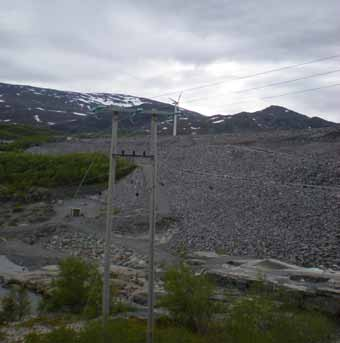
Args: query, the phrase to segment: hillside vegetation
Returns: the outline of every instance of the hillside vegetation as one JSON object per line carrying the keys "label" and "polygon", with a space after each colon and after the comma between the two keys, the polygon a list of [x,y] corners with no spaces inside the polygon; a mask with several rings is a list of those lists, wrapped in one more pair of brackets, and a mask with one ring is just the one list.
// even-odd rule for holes
{"label": "hillside vegetation", "polygon": [[[109,160],[106,155],[99,153],[77,153],[58,156],[48,155],[37,155],[21,152],[5,152],[0,154],[0,198],[9,199],[13,197],[27,199],[27,194],[35,188],[52,188],[62,186],[75,186],[80,183],[90,165],[92,165],[88,172],[83,184],[102,184],[106,182],[108,176],[109,164]],[[129,173],[136,167],[126,160],[120,159],[117,164],[116,179],[120,179]]]}
{"label": "hillside vegetation", "polygon": [[26,125],[0,124],[0,151],[22,151],[32,146],[39,145],[43,143],[55,141],[57,138],[56,133],[51,130],[44,128],[38,128]]}
{"label": "hillside vegetation", "polygon": [[[169,313],[157,319],[155,324],[155,343],[221,343],[334,343],[334,321],[323,314],[300,309],[291,303],[284,301],[284,294],[270,295],[257,290],[237,299],[223,297],[230,302],[218,302],[212,299],[217,290],[214,282],[205,275],[197,275],[186,265],[171,267],[164,275],[165,293],[159,305]],[[94,342],[144,343],[146,336],[146,320],[137,317],[128,319],[113,318],[103,327],[102,321],[85,319],[101,317],[102,286],[100,274],[97,267],[75,257],[70,257],[61,262],[59,274],[54,282],[51,293],[43,300],[43,304],[52,305],[43,307],[42,315],[51,315],[53,310],[55,319],[61,318],[55,327],[47,333],[41,333],[32,327],[34,323],[44,324],[44,317],[36,318],[21,325],[34,329],[24,338],[24,343],[90,343]],[[65,320],[69,314],[77,315],[74,319],[82,320],[83,326],[71,328]],[[121,307],[120,312],[113,312],[123,314],[127,311]],[[117,298],[114,293],[111,298]]]}

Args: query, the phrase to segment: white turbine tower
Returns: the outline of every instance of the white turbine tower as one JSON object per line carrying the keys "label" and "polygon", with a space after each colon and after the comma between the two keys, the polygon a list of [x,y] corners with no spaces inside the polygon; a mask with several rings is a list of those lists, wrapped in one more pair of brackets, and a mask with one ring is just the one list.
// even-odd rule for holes
{"label": "white turbine tower", "polygon": [[174,110],[173,127],[173,136],[176,136],[177,134],[177,117],[179,112],[179,103],[182,95],[182,91],[179,95],[178,99],[176,100],[169,98],[172,102],[174,106]]}

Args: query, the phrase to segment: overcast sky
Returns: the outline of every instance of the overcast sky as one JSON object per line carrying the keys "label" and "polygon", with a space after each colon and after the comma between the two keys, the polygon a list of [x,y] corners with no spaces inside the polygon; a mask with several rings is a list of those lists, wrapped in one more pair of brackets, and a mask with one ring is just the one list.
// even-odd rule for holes
{"label": "overcast sky", "polygon": [[[87,92],[115,92],[155,98],[161,101],[169,101],[167,96],[157,97],[163,93],[174,92],[173,98],[183,89],[182,106],[210,116],[217,113],[230,114],[242,111],[254,111],[272,104],[281,105],[312,116],[317,115],[340,123],[340,86],[327,88],[317,91],[268,99],[263,98],[308,89],[340,84],[340,71],[302,80],[245,92],[240,91],[285,81],[340,70],[340,57],[256,77],[232,80],[239,77],[335,55],[340,55],[340,0],[239,0],[167,0],[127,0],[123,1],[107,0],[60,0],[56,1],[40,0],[0,0],[0,81]],[[189,90],[202,85],[207,87]]]}

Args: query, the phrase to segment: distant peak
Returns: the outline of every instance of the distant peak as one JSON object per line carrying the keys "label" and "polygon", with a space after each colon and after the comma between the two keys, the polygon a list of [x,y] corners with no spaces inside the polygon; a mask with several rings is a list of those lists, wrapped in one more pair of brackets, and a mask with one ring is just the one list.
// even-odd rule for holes
{"label": "distant peak", "polygon": [[270,105],[270,106],[264,109],[265,110],[269,110],[267,109],[271,110],[275,109],[278,110],[290,110],[282,106],[274,105]]}

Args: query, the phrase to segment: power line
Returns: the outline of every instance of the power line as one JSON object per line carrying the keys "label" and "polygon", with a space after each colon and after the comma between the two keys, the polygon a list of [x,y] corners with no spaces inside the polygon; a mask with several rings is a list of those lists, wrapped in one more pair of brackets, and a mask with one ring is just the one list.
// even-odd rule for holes
{"label": "power line", "polygon": [[[249,100],[243,100],[226,104],[224,105],[226,106],[238,104],[251,101],[258,100],[265,100],[269,99],[282,97],[290,95],[300,94],[310,92],[326,89],[338,86],[340,86],[340,83],[335,83],[337,84],[333,84],[325,86],[315,88],[305,89],[298,91],[290,92],[276,95],[261,97],[257,97],[245,98]],[[159,108],[159,109],[166,108],[173,105],[169,104],[165,104],[165,105]],[[190,113],[189,109],[184,111],[189,111]],[[211,98],[213,97],[208,97]]]}
{"label": "power line", "polygon": [[295,68],[302,66],[324,61],[332,59],[339,58],[340,54],[336,55],[328,56],[321,58],[304,62],[298,64],[294,64],[290,65],[261,72],[253,74],[250,74],[230,79],[225,79],[218,81],[213,82],[204,84],[197,86],[184,89],[164,93],[150,97],[148,98],[152,99],[179,93],[180,91],[184,91],[186,92],[215,86],[216,85],[222,84],[228,81],[233,81],[245,79],[265,75],[271,73],[290,69]]}
{"label": "power line", "polygon": [[340,86],[340,83],[336,83],[338,84],[333,84],[325,86],[314,88],[306,89],[298,91],[291,92],[275,95],[262,97],[256,98],[248,98],[248,100],[244,100],[227,104],[225,105],[232,105],[247,102],[255,100],[265,100],[269,99],[282,97],[290,95],[300,94],[310,92],[316,91],[324,89],[332,88],[333,87]]}
{"label": "power line", "polygon": [[254,90],[271,87],[297,81],[304,80],[311,78],[327,75],[335,73],[340,72],[340,69],[336,69],[336,70],[329,71],[324,73],[315,74],[299,78],[287,80],[279,82],[268,84],[263,86],[246,89],[238,91],[233,92],[235,93],[242,93]]}
{"label": "power line", "polygon": [[88,167],[84,174],[84,175],[75,192],[73,196],[73,199],[77,196],[81,188],[87,177],[87,175],[88,175],[91,168],[96,160],[97,156],[95,153],[94,157]]}
{"label": "power line", "polygon": [[[286,84],[316,77],[321,76],[327,75],[335,73],[340,72],[340,69],[335,69],[337,70],[333,70],[323,73],[314,74],[303,77],[288,80],[267,84],[262,86],[245,89],[237,91],[232,91],[228,93],[230,93],[237,94],[261,89],[268,88],[284,84]],[[186,103],[190,103],[195,102],[197,101],[212,98],[210,97],[200,97],[198,98],[194,98],[186,100]],[[216,97],[220,96],[221,95],[217,95]]]}

